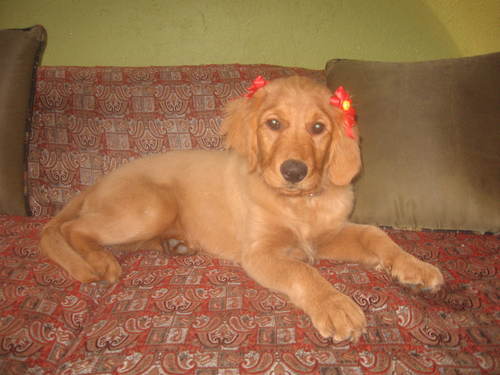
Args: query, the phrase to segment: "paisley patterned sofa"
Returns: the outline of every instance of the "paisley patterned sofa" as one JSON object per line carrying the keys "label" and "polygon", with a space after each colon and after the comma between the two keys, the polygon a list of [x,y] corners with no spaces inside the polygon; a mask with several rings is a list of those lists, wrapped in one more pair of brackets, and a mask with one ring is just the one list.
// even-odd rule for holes
{"label": "paisley patterned sofa", "polygon": [[323,71],[263,65],[215,65],[209,66],[122,68],[43,67],[38,70],[32,125],[28,136],[27,185],[31,217],[0,215],[0,374],[218,374],[491,374],[500,372],[498,270],[498,237],[464,232],[387,230],[394,240],[416,256],[439,266],[445,275],[447,286],[436,295],[421,293],[396,285],[382,272],[365,270],[357,265],[323,261],[316,265],[322,274],[340,290],[349,295],[365,310],[368,320],[368,331],[357,344],[334,343],[319,336],[306,316],[287,301],[285,297],[262,288],[249,278],[238,265],[203,255],[173,256],[145,249],[131,253],[115,251],[124,270],[122,279],[116,284],[82,284],[73,280],[62,270],[40,254],[38,244],[40,229],[75,193],[93,184],[99,177],[131,159],[147,154],[182,149],[220,149],[224,146],[217,131],[221,121],[221,105],[242,93],[256,75],[263,75],[269,79],[299,73],[324,81]]}

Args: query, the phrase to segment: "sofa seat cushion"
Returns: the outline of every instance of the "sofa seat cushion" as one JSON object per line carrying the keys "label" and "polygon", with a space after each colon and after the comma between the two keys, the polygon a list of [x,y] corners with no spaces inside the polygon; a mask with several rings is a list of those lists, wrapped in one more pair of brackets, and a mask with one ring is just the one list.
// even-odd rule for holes
{"label": "sofa seat cushion", "polygon": [[265,65],[233,65],[128,68],[122,67],[43,67],[39,70],[34,108],[33,125],[29,140],[28,175],[29,203],[34,215],[54,215],[76,193],[95,183],[98,178],[130,160],[149,154],[174,150],[197,149],[219,150],[223,148],[222,137],[217,133],[221,120],[221,107],[229,100],[243,94],[256,76],[262,75],[269,79],[298,74],[305,75],[324,81],[323,71]]}
{"label": "sofa seat cushion", "polygon": [[74,341],[72,349],[61,362],[57,373],[64,374],[238,374],[327,374],[332,372],[346,374],[386,374],[398,371],[409,373],[493,373],[500,370],[497,348],[499,331],[496,318],[498,300],[495,290],[499,287],[496,267],[500,265],[497,237],[445,232],[410,232],[388,231],[395,241],[420,258],[439,266],[445,275],[446,287],[436,295],[414,291],[396,284],[383,272],[369,271],[357,265],[323,260],[315,265],[323,276],[339,290],[353,298],[365,311],[368,322],[367,334],[356,344],[334,343],[319,336],[306,315],[290,303],[285,296],[265,289],[249,278],[239,265],[203,255],[170,257],[158,252],[144,250],[135,253],[115,252],[123,266],[123,278],[100,299],[100,303]]}
{"label": "sofa seat cushion", "polygon": [[352,219],[358,222],[412,229],[424,228],[470,230],[482,232],[500,232],[500,57],[500,53],[481,56],[411,63],[398,63],[340,60],[331,60],[327,66],[327,80],[331,89],[343,84],[351,94],[358,111],[358,119],[362,142],[363,171],[356,183],[356,204]]}
{"label": "sofa seat cushion", "polygon": [[72,375],[87,374],[269,374],[273,373],[310,374],[328,374],[334,367],[338,373],[361,374],[385,374],[400,370],[407,373],[500,373],[498,357],[498,298],[500,258],[498,236],[448,232],[417,232],[390,230],[389,234],[396,242],[421,259],[439,265],[447,282],[443,290],[433,295],[397,285],[383,272],[363,269],[357,265],[323,260],[314,266],[339,290],[353,298],[365,311],[368,322],[367,332],[357,344],[334,343],[319,336],[306,315],[289,303],[285,296],[267,290],[250,279],[239,265],[201,254],[175,257],[146,249],[136,252],[114,251],[123,267],[123,276],[114,286],[102,283],[82,284],[71,279],[65,272],[39,253],[38,243],[40,230],[47,218],[0,216],[0,374]]}

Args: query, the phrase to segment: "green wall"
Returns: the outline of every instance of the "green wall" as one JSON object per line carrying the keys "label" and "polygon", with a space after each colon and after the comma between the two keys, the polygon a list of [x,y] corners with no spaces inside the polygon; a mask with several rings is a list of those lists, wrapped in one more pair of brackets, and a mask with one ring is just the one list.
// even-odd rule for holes
{"label": "green wall", "polygon": [[[219,0],[0,0],[0,28],[26,27],[35,24],[43,24],[48,30],[49,40],[43,65],[111,65],[128,66],[230,63],[262,63],[319,68],[330,58],[352,58],[403,61],[452,57],[496,51],[500,50],[500,0]],[[469,3],[480,4],[477,9]]]}
{"label": "green wall", "polygon": [[454,41],[462,55],[467,56],[500,51],[500,0],[425,0],[424,2],[428,5],[434,15],[441,23],[447,32]]}

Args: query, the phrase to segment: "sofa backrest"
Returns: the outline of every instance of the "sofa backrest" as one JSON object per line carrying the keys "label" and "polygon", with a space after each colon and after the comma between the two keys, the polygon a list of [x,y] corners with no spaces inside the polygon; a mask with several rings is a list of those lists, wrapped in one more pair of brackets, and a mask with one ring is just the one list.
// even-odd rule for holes
{"label": "sofa backrest", "polygon": [[31,213],[36,216],[54,215],[78,192],[92,185],[102,176],[130,160],[152,153],[191,149],[221,150],[224,142],[218,132],[222,119],[222,107],[230,99],[243,95],[255,77],[262,74],[267,80],[297,74],[324,81],[323,71],[265,65],[226,65],[127,68],[122,67],[41,67],[38,72],[32,125],[28,141],[28,170],[27,174],[28,196]]}

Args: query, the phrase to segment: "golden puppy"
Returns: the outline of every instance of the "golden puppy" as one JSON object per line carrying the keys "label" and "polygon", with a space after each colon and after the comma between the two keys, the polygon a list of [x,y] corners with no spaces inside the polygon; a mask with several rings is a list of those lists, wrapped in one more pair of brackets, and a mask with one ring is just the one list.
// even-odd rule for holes
{"label": "golden puppy", "polygon": [[292,302],[306,312],[321,335],[339,340],[358,338],[365,328],[366,322],[363,312],[351,299],[338,291],[309,264],[312,260],[324,258],[360,263],[366,266],[384,269],[401,282],[436,290],[444,281],[439,269],[405,252],[377,227],[348,223],[353,201],[353,194],[350,183],[361,166],[356,130],[346,128],[347,108],[340,109],[330,103],[331,92],[324,86],[302,76],[275,80],[228,104],[222,130],[225,134],[229,150],[222,152],[191,151],[160,154],[134,161],[118,169],[72,200],[44,229],[41,240],[42,251],[78,280],[88,282],[100,280],[117,281],[121,270],[116,258],[102,246],[136,243],[162,238],[182,238],[190,247],[202,249],[210,254],[239,262],[250,276],[264,286],[285,293]]}

